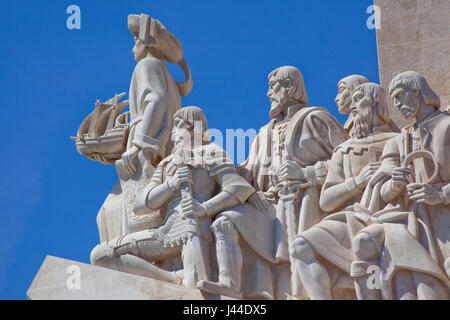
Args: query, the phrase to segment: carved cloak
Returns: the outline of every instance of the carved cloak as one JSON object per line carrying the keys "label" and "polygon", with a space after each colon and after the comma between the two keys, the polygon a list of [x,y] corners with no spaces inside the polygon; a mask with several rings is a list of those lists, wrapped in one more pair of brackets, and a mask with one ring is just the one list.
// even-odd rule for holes
{"label": "carved cloak", "polygon": [[[385,234],[384,249],[382,261],[382,291],[384,299],[394,299],[392,280],[396,271],[402,269],[429,274],[441,280],[450,287],[450,282],[445,269],[450,257],[450,242],[449,238],[450,224],[450,168],[448,164],[448,157],[450,153],[450,113],[437,111],[422,122],[418,127],[420,142],[426,149],[434,154],[438,163],[438,179],[433,182],[432,186],[443,192],[446,202],[439,205],[416,204],[412,201],[405,202],[404,191],[399,196],[396,203],[385,204],[381,196],[382,184],[390,182],[388,175],[376,174],[373,179],[375,183],[369,183],[371,187],[362,201],[379,223],[383,223]],[[400,167],[406,157],[411,151],[410,137],[407,130],[403,129],[401,134],[387,143],[383,152],[383,164],[379,171],[389,172],[389,168]],[[433,169],[427,161],[420,158],[414,161],[415,175],[417,179],[424,175],[430,174]]]}
{"label": "carved cloak", "polygon": [[131,128],[127,148],[129,148],[134,144],[142,148],[150,148],[154,154],[159,155],[161,159],[167,156],[171,150],[170,134],[172,126],[173,115],[181,106],[181,99],[179,91],[175,82],[166,68],[165,63],[153,57],[147,57],[140,61],[136,66],[130,83],[129,100],[129,106],[131,117]]}
{"label": "carved cloak", "polygon": [[[336,119],[330,115],[326,109],[315,107],[304,107],[295,113],[286,129],[285,145],[288,157],[295,161],[309,173],[312,180],[317,180],[314,166],[319,162],[327,162],[331,157],[333,150],[340,144],[348,139],[348,134]],[[272,187],[269,175],[269,171],[271,163],[272,143],[272,129],[276,120],[272,120],[261,129],[252,146],[247,161],[240,166],[240,172],[256,190],[266,192]],[[317,223],[323,218],[319,207],[320,183],[316,183],[300,192],[297,198],[296,217],[298,233],[307,229]],[[286,242],[278,248],[277,259],[289,260]],[[285,217],[279,217],[279,221],[284,224]]]}

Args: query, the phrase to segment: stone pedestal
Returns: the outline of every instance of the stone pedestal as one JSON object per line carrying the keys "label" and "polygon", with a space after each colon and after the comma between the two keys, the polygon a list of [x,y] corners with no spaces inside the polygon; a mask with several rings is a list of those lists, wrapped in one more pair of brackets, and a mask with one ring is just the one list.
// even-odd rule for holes
{"label": "stone pedestal", "polygon": [[450,25],[449,21],[450,1],[446,0],[374,0],[374,4],[380,8],[381,28],[376,31],[377,40],[380,81],[381,85],[387,89],[390,81],[399,73],[410,70],[419,72],[426,78],[432,88],[441,99],[443,108],[450,105]]}
{"label": "stone pedestal", "polygon": [[130,274],[107,269],[87,264],[51,256],[47,256],[27,292],[27,298],[31,300],[78,300],[82,299],[91,300],[161,300],[167,299],[174,300],[201,300],[205,299],[199,290],[183,287],[156,280]]}

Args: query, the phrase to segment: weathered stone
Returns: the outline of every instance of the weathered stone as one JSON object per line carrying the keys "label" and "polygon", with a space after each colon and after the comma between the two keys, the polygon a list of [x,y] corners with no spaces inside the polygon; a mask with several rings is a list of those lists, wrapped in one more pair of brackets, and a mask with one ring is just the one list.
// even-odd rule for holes
{"label": "weathered stone", "polygon": [[[78,300],[82,299],[91,300],[143,300],[160,299],[183,300],[200,300],[205,299],[199,290],[183,287],[165,282],[91,265],[47,255],[41,267],[27,292],[27,298],[33,300]],[[79,270],[80,285],[78,290],[76,287],[76,279],[69,277],[75,277],[78,271],[74,272],[75,268]]]}
{"label": "weathered stone", "polygon": [[[399,73],[410,70],[414,70],[424,75],[437,95],[440,96],[443,108],[450,105],[450,26],[449,21],[450,1],[444,0],[374,0],[374,4],[381,8],[381,28],[376,31],[377,39],[380,81],[381,85],[387,89],[391,80]],[[393,110],[395,121],[402,126],[402,118],[397,111]]]}

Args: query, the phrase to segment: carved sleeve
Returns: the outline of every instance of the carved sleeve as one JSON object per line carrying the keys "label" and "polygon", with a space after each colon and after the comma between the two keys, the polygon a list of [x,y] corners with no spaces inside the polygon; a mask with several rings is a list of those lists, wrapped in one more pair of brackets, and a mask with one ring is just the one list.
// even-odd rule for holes
{"label": "carved sleeve", "polygon": [[304,127],[302,130],[302,134],[303,138],[300,141],[300,150],[304,150],[310,153],[315,159],[311,159],[313,164],[308,165],[305,167],[305,171],[307,180],[315,185],[321,186],[324,182],[327,175],[329,160],[332,156],[334,149],[349,138],[347,133],[343,128],[341,124],[328,113],[323,111],[315,111],[306,117]]}
{"label": "carved sleeve", "polygon": [[449,205],[450,205],[450,183],[448,184],[443,187],[442,186],[442,190],[445,200],[446,200],[444,204]]}
{"label": "carved sleeve", "polygon": [[[381,167],[386,168],[395,168],[401,166],[400,161],[400,156],[397,139],[395,138],[388,141],[385,146],[383,150]],[[381,197],[385,203],[390,202],[398,197],[401,192],[402,191],[396,192],[391,188],[391,179],[388,179],[383,185],[381,189]]]}
{"label": "carved sleeve", "polygon": [[358,187],[353,177],[346,178],[344,173],[343,162],[343,155],[340,149],[338,147],[332,157],[329,163],[329,170],[325,182],[322,187],[320,202],[321,209],[327,212],[333,212],[341,208],[350,200],[362,194],[363,190]]}
{"label": "carved sleeve", "polygon": [[224,210],[240,204],[244,203],[255,190],[247,181],[247,180],[238,174],[237,170],[225,151],[218,147],[213,145],[212,145],[206,150],[210,153],[206,160],[207,170],[211,178],[215,180],[220,187],[220,193],[204,203],[208,215],[212,216]]}
{"label": "carved sleeve", "polygon": [[134,209],[135,215],[143,215],[147,214],[152,211],[157,210],[165,206],[169,199],[173,196],[174,192],[170,190],[166,180],[164,183],[164,170],[166,162],[163,159],[155,170],[149,183],[144,189],[137,197]]}

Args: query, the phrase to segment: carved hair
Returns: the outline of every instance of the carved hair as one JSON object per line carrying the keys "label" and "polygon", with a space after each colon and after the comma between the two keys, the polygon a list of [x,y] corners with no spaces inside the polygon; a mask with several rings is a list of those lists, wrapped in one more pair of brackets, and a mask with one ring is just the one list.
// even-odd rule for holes
{"label": "carved hair", "polygon": [[386,91],[379,85],[375,83],[365,83],[358,86],[354,89],[353,94],[357,92],[361,92],[372,100],[373,107],[375,108],[375,112],[383,122],[387,124],[390,120],[390,115],[388,101]]}
{"label": "carved hair", "polygon": [[[211,135],[209,131],[207,122],[206,117],[204,113],[201,108],[194,106],[188,106],[180,109],[174,114],[173,119],[177,118],[177,117],[182,119],[191,126],[193,131],[196,133],[202,134],[203,141],[208,142],[211,140]],[[195,124],[201,122],[201,131],[197,132],[199,126]]]}
{"label": "carved hair", "polygon": [[338,82],[338,86],[342,83],[351,91],[349,92],[353,92],[355,88],[362,84],[367,83],[369,82],[367,78],[363,76],[359,75],[351,75],[342,79]]}
{"label": "carved hair", "polygon": [[290,98],[302,104],[306,105],[308,101],[308,97],[303,78],[302,73],[296,68],[292,66],[284,66],[279,68],[278,68],[271,72],[268,76],[269,80],[273,77],[278,75],[281,79],[285,80],[286,79],[290,79],[292,83],[292,86],[288,93]]}
{"label": "carved hair", "polygon": [[389,93],[392,95],[395,89],[399,88],[408,89],[419,90],[423,99],[423,102],[427,105],[432,106],[437,109],[439,109],[441,104],[440,99],[436,94],[430,87],[427,81],[422,75],[417,72],[412,71],[408,71],[399,74],[390,82],[389,89]]}

